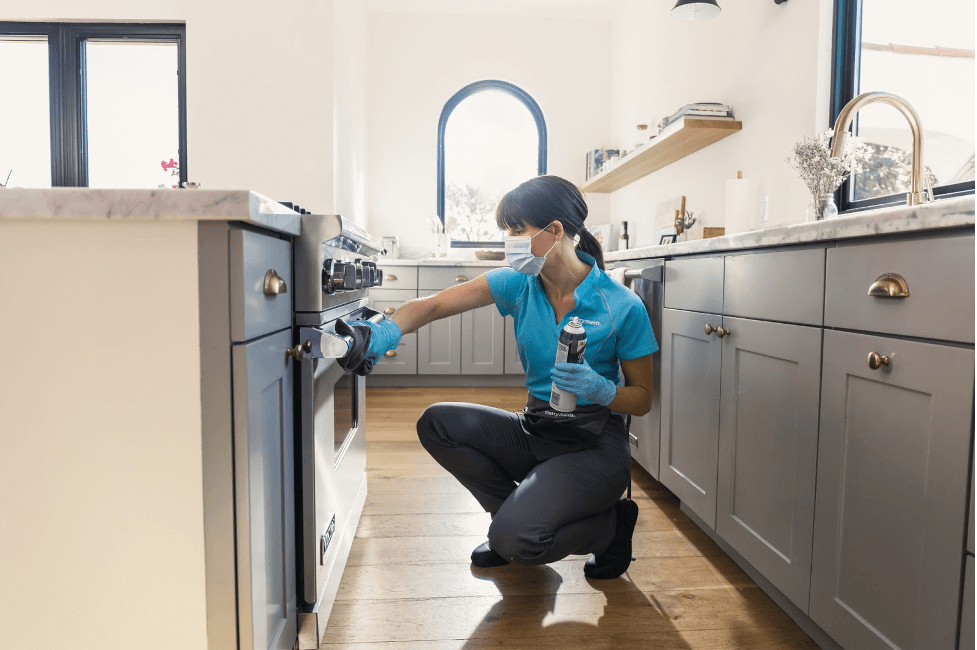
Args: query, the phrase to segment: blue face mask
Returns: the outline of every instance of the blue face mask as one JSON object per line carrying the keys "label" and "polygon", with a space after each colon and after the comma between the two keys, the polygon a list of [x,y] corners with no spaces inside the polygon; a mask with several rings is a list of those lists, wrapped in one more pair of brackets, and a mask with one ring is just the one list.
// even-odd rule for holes
{"label": "blue face mask", "polygon": [[541,231],[532,236],[510,236],[505,238],[505,255],[507,263],[518,272],[533,276],[538,276],[546,260],[546,255],[556,246],[556,240],[553,245],[543,256],[535,256],[531,250],[532,239],[543,231]]}

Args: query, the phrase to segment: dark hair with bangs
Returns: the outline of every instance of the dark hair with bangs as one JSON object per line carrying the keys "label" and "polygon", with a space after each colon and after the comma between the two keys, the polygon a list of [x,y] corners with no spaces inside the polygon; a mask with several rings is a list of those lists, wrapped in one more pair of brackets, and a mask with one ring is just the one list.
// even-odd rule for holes
{"label": "dark hair with bangs", "polygon": [[577,187],[565,179],[551,175],[541,175],[528,180],[504,195],[496,208],[496,219],[498,227],[502,230],[526,224],[543,230],[554,221],[559,221],[571,237],[581,236],[576,247],[592,256],[600,269],[605,270],[601,245],[583,224],[589,212],[587,204]]}

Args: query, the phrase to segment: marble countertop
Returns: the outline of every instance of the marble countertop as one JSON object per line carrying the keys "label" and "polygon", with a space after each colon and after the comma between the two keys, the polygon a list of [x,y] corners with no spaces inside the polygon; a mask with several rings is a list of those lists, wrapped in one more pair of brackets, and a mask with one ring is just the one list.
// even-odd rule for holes
{"label": "marble countertop", "polygon": [[629,260],[668,257],[725,251],[729,251],[868,237],[889,234],[917,232],[963,227],[975,225],[975,195],[961,197],[944,199],[918,206],[896,206],[865,211],[820,222],[792,224],[713,238],[694,240],[659,246],[658,245],[605,253],[605,262]]}
{"label": "marble countertop", "polygon": [[301,231],[300,214],[258,193],[248,190],[186,189],[118,189],[54,188],[42,189],[0,189],[0,221],[104,221],[198,221],[203,220],[226,221],[242,221],[288,234],[299,235]]}

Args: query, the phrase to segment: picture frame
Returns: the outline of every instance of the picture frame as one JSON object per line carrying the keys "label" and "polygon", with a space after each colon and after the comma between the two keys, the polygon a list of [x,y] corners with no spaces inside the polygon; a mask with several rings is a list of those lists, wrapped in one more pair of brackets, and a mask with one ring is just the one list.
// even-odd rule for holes
{"label": "picture frame", "polygon": [[662,235],[660,240],[659,245],[666,245],[671,243],[675,243],[677,238],[677,234],[673,233],[674,234],[666,234]]}
{"label": "picture frame", "polygon": [[600,244],[603,252],[608,252],[612,249],[609,248],[611,240],[611,224],[602,224],[588,227],[589,232],[595,237]]}

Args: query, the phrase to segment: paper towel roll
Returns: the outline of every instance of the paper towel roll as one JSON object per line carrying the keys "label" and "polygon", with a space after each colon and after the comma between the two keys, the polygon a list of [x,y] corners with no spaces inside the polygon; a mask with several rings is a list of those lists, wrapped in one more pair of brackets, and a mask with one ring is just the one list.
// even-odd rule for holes
{"label": "paper towel roll", "polygon": [[755,190],[752,180],[739,178],[727,180],[725,208],[725,234],[729,235],[749,231],[753,226],[753,219],[756,205]]}

